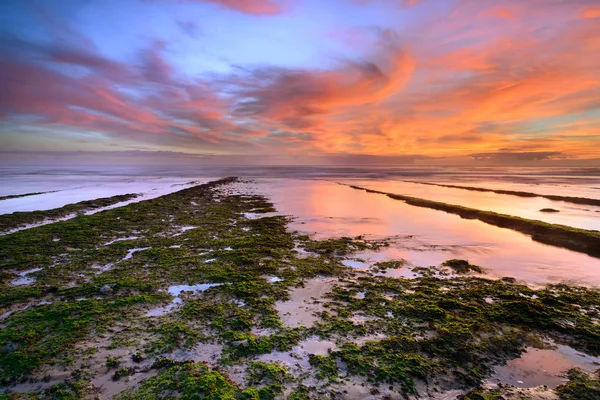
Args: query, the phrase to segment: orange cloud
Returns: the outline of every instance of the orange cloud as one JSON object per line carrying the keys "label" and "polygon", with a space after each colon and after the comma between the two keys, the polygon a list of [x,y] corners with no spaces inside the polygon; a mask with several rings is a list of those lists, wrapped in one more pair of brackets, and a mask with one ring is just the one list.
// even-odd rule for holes
{"label": "orange cloud", "polygon": [[230,78],[240,86],[236,94],[240,100],[235,103],[234,114],[242,118],[248,118],[268,123],[272,126],[279,126],[283,129],[305,132],[324,131],[329,129],[329,119],[349,109],[357,107],[376,107],[381,102],[400,92],[410,79],[415,68],[415,61],[408,50],[403,49],[386,39],[382,45],[384,49],[382,59],[376,62],[348,62],[338,70],[310,71],[295,71],[273,68],[253,71],[250,76]]}
{"label": "orange cloud", "polygon": [[583,17],[589,19],[596,18],[600,18],[600,7],[594,7],[586,9],[583,12]]}

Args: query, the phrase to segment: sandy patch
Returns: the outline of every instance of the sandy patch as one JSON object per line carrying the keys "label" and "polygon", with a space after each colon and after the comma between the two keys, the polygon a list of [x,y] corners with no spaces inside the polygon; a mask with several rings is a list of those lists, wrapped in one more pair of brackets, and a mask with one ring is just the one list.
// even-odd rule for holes
{"label": "sandy patch", "polygon": [[335,278],[318,278],[304,281],[304,287],[293,288],[290,292],[290,300],[284,302],[278,301],[275,305],[278,311],[280,319],[286,327],[310,327],[319,319],[318,314],[324,310],[323,305],[323,296],[330,291],[335,284],[340,282]]}

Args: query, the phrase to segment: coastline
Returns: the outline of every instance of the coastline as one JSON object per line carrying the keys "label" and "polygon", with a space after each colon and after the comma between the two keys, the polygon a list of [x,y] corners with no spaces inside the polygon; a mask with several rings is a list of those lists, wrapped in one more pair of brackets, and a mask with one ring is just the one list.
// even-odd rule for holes
{"label": "coastline", "polygon": [[[289,229],[290,217],[279,214],[268,198],[253,193],[247,181],[228,178],[90,215],[29,229],[0,237],[0,256],[2,276],[0,354],[1,379],[13,391],[37,392],[42,398],[61,389],[76,398],[94,397],[148,398],[175,387],[197,391],[209,382],[218,382],[207,394],[223,398],[320,398],[331,395],[346,398],[355,392],[376,398],[435,397],[444,393],[486,392],[484,379],[494,377],[494,367],[519,357],[527,348],[544,348],[559,343],[599,357],[600,330],[597,325],[600,296],[597,289],[552,284],[536,290],[508,278],[496,280],[479,278],[475,267],[456,269],[463,261],[417,269],[400,261],[376,264],[362,270],[343,264],[357,252],[385,249],[389,242],[355,237],[316,239]],[[404,268],[415,276],[410,279],[391,278],[385,273]],[[32,280],[22,286],[10,283],[22,278]],[[197,386],[188,387],[193,375]]]}

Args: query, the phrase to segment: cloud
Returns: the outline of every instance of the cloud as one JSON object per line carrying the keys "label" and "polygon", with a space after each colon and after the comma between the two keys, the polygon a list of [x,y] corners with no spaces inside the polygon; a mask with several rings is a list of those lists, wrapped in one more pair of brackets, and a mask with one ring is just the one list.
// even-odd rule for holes
{"label": "cloud", "polygon": [[564,155],[560,152],[496,152],[494,153],[484,153],[470,154],[469,156],[476,160],[499,161],[505,162],[518,161],[534,161],[556,159],[564,158]]}
{"label": "cloud", "polygon": [[263,15],[276,15],[283,12],[283,7],[275,1],[271,0],[178,0],[181,2],[187,2],[210,3],[217,4],[223,7],[243,13],[259,16]]}
{"label": "cloud", "polygon": [[269,67],[251,70],[243,75],[230,76],[227,80],[227,85],[234,87],[233,92],[236,97],[233,110],[234,115],[268,123],[277,128],[301,131],[325,131],[335,118],[354,108],[361,107],[377,107],[382,102],[402,91],[403,87],[410,81],[415,67],[415,62],[408,49],[403,48],[388,37],[382,37],[380,42],[381,50],[376,59],[357,62],[344,62],[338,68],[329,70],[299,70]]}
{"label": "cloud", "polygon": [[[0,36],[0,121],[17,126],[75,131],[108,137],[112,142],[199,151],[244,152],[255,154],[360,154],[392,157],[407,154],[452,158],[470,154],[475,158],[495,161],[538,160],[565,155],[583,158],[598,157],[600,121],[600,59],[591,55],[600,53],[600,28],[592,0],[520,1],[457,0],[447,13],[428,12],[396,30],[373,27],[332,27],[334,40],[341,39],[355,50],[352,58],[324,58],[320,68],[267,65],[244,65],[227,72],[201,75],[185,73],[173,59],[183,51],[177,43],[154,40],[117,61],[103,54],[92,41],[70,27],[61,33],[59,21],[52,19],[50,40],[38,41],[14,35]],[[281,3],[266,1],[219,1],[222,6],[257,15],[281,12]],[[415,10],[397,12],[433,11],[432,2],[423,1]],[[179,23],[181,29],[193,34],[197,26],[193,22]],[[384,3],[372,1],[373,8]],[[211,40],[207,32],[202,41]]]}
{"label": "cloud", "polygon": [[600,18],[600,6],[596,6],[598,7],[594,7],[586,8],[583,12],[583,17],[589,19],[596,18]]}

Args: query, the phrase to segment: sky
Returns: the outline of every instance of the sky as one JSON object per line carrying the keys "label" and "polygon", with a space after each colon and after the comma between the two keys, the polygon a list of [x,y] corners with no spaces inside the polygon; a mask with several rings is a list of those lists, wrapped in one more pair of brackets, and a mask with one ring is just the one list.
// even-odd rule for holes
{"label": "sky", "polygon": [[296,160],[317,158],[407,160],[454,159],[510,161],[585,160],[600,159],[600,0],[1,0],[0,5],[0,148],[5,154],[31,152],[123,152],[147,151],[261,159]]}

